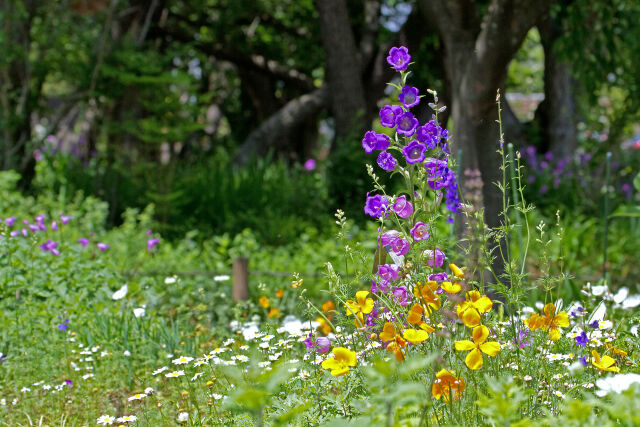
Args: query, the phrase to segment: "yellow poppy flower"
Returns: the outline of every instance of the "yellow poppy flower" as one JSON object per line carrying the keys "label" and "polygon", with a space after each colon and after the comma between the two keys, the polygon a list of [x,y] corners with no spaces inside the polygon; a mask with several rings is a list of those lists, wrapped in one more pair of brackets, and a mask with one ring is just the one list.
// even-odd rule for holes
{"label": "yellow poppy flower", "polygon": [[446,281],[448,282],[444,282],[441,284],[441,288],[448,293],[454,294],[460,292],[462,286],[458,283],[453,283]]}
{"label": "yellow poppy flower", "polygon": [[424,301],[427,314],[429,314],[437,310],[441,307],[441,300],[435,293],[438,287],[438,283],[434,281],[430,281],[420,288],[420,282],[414,288],[414,295],[417,299],[421,299]]}
{"label": "yellow poppy flower", "polygon": [[266,296],[262,296],[259,300],[259,304],[264,308],[266,309],[270,307],[270,303],[268,298]]}
{"label": "yellow poppy flower", "polygon": [[429,338],[429,333],[425,330],[406,329],[403,333],[403,338],[408,341],[415,345],[421,343],[425,341]]}
{"label": "yellow poppy flower", "polygon": [[473,341],[465,340],[455,342],[455,349],[458,351],[471,351],[465,358],[465,363],[469,369],[475,370],[480,369],[483,365],[482,352],[492,357],[497,355],[500,350],[500,345],[496,342],[486,342],[489,334],[488,327],[481,325],[474,328],[472,333]]}
{"label": "yellow poppy flower", "polygon": [[278,308],[271,308],[267,316],[269,318],[277,317],[278,319],[280,316],[280,309]]}
{"label": "yellow poppy flower", "polygon": [[481,315],[491,310],[493,303],[487,296],[482,296],[479,291],[476,290],[468,291],[465,297],[465,301],[462,301],[457,307],[456,311],[458,316],[466,327],[474,327],[479,325],[481,321]]}
{"label": "yellow poppy flower", "polygon": [[406,345],[406,341],[401,336],[396,333],[396,329],[394,325],[390,322],[386,322],[383,328],[383,332],[380,333],[379,337],[381,341],[386,342],[390,342],[387,344],[386,351],[394,353],[396,360],[400,361],[404,360],[404,355],[401,349]]}
{"label": "yellow poppy flower", "polygon": [[569,327],[569,319],[567,313],[561,312],[556,314],[556,309],[554,304],[548,302],[543,309],[545,316],[541,316],[534,312],[529,318],[525,320],[525,324],[532,330],[541,329],[549,331],[549,339],[556,342],[561,336],[560,327]]}
{"label": "yellow poppy flower", "polygon": [[443,369],[442,368],[436,375],[436,379],[432,386],[432,395],[438,400],[442,397],[444,397],[444,401],[448,403],[451,395],[453,396],[454,400],[458,400],[465,387],[465,381],[461,378],[456,378],[454,372]]}
{"label": "yellow poppy flower", "polygon": [[615,364],[615,359],[607,355],[602,355],[602,359],[595,349],[592,352],[593,357],[592,364],[599,369],[603,371],[614,372],[618,372],[620,371],[619,367],[612,366]]}
{"label": "yellow poppy flower", "polygon": [[357,365],[356,353],[353,351],[343,347],[337,347],[332,350],[333,356],[326,359],[321,364],[322,368],[331,370],[331,375],[335,377],[343,375],[349,372],[349,367],[353,367]]}
{"label": "yellow poppy flower", "polygon": [[456,265],[452,263],[448,265],[449,266],[454,276],[458,278],[464,278],[464,271]]}
{"label": "yellow poppy flower", "polygon": [[366,298],[370,291],[358,291],[356,294],[356,301],[352,300],[347,300],[346,303],[347,306],[346,311],[346,315],[357,315],[358,313],[367,314],[371,313],[373,309],[373,298]]}
{"label": "yellow poppy flower", "polygon": [[421,323],[422,321],[422,316],[423,310],[422,306],[418,304],[414,304],[409,311],[409,312],[407,316],[407,322],[412,325],[417,325]]}
{"label": "yellow poppy flower", "polygon": [[321,308],[324,313],[325,311],[325,313],[335,309],[335,307],[334,303],[330,300],[329,300],[322,304]]}
{"label": "yellow poppy flower", "polygon": [[323,317],[319,317],[314,320],[319,323],[321,323],[320,324],[317,329],[321,331],[324,335],[327,335],[332,332],[332,329],[330,324]]}

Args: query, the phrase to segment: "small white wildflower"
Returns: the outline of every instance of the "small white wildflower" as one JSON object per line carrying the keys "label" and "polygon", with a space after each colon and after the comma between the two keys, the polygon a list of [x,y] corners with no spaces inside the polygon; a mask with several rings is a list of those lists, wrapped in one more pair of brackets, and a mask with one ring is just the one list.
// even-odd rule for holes
{"label": "small white wildflower", "polygon": [[129,397],[128,396],[128,401],[141,400],[148,396],[147,395],[146,393],[138,393],[134,395]]}
{"label": "small white wildflower", "polygon": [[179,365],[186,364],[195,359],[192,357],[181,356],[180,358],[172,360],[172,363],[175,365]]}
{"label": "small white wildflower", "polygon": [[558,397],[565,399],[564,398],[566,397],[563,393],[559,391],[555,391],[554,394],[555,395]]}
{"label": "small white wildflower", "polygon": [[205,365],[208,363],[205,360],[201,359],[197,360],[194,364],[194,367],[203,366],[201,365]]}
{"label": "small white wildflower", "polygon": [[533,378],[531,376],[527,375],[522,379],[526,382],[532,381]]}
{"label": "small white wildflower", "polygon": [[144,316],[146,311],[144,307],[140,307],[138,308],[134,308],[133,311],[135,317],[138,318],[142,317]]}
{"label": "small white wildflower", "polygon": [[261,361],[263,362],[259,362],[258,365],[259,367],[264,368],[270,366],[271,362],[269,361]]}
{"label": "small white wildflower", "polygon": [[31,391],[31,389],[27,387],[23,387],[20,391],[23,393],[26,393]]}
{"label": "small white wildflower", "polygon": [[89,373],[84,375],[81,377],[86,380],[94,376],[94,374],[93,373]]}
{"label": "small white wildflower", "polygon": [[52,387],[49,385],[45,385],[41,388],[43,388],[43,390],[50,390]]}
{"label": "small white wildflower", "polygon": [[152,375],[157,375],[163,372],[168,370],[169,368],[166,366],[164,366],[152,372]]}
{"label": "small white wildflower", "polygon": [[188,421],[189,417],[189,414],[186,412],[180,412],[178,416],[178,422],[184,422]]}
{"label": "small white wildflower", "polygon": [[168,378],[173,378],[185,375],[183,370],[178,370],[180,371],[174,371],[164,375]]}
{"label": "small white wildflower", "polygon": [[126,284],[124,284],[121,288],[112,295],[112,299],[115,300],[119,300],[123,298],[127,295],[128,291],[128,285]]}
{"label": "small white wildflower", "polygon": [[216,275],[218,276],[214,276],[213,280],[216,282],[222,281],[226,281],[230,280],[230,276],[226,275]]}
{"label": "small white wildflower", "polygon": [[123,355],[127,357],[131,356],[131,355],[130,351],[126,350],[123,353]]}
{"label": "small white wildflower", "polygon": [[225,345],[225,347],[230,345],[234,343],[235,343],[235,339],[231,338],[227,339],[223,344],[224,347]]}
{"label": "small white wildflower", "polygon": [[116,420],[115,417],[108,415],[101,415],[97,420],[97,424],[102,425],[111,425]]}
{"label": "small white wildflower", "polygon": [[124,422],[124,423],[135,422],[137,419],[138,418],[134,415],[126,415],[128,416],[119,417],[116,421],[121,423]]}
{"label": "small white wildflower", "polygon": [[177,279],[177,276],[174,276],[170,277],[166,277],[164,281],[165,284],[172,284],[176,283]]}
{"label": "small white wildflower", "polygon": [[220,394],[212,393],[211,396],[214,400],[219,400],[223,398],[224,396]]}
{"label": "small white wildflower", "polygon": [[205,373],[201,372],[198,372],[192,377],[191,381],[195,381],[195,380],[200,377]]}
{"label": "small white wildflower", "polygon": [[236,360],[240,361],[245,363],[249,361],[249,358],[247,356],[243,355],[240,355],[236,357]]}
{"label": "small white wildflower", "polygon": [[150,387],[147,387],[144,391],[145,394],[148,395],[152,394],[154,393],[154,389]]}
{"label": "small white wildflower", "polygon": [[245,345],[243,345],[238,348],[241,350],[248,350],[249,348],[249,346]]}

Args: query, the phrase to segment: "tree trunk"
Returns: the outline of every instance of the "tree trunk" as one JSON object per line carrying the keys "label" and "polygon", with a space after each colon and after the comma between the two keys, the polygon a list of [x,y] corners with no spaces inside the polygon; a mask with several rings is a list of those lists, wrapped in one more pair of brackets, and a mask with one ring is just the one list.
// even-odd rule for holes
{"label": "tree trunk", "polygon": [[[427,22],[435,24],[445,48],[445,71],[452,86],[453,149],[463,149],[463,168],[479,168],[484,183],[483,192],[486,225],[495,228],[503,224],[502,211],[502,194],[493,183],[501,181],[500,158],[497,153],[499,133],[496,123],[497,116],[496,95],[498,89],[504,86],[508,64],[516,53],[529,30],[550,6],[553,0],[542,0],[532,3],[522,0],[492,0],[481,18],[474,2],[467,0],[420,0],[419,5]],[[505,271],[503,257],[500,253],[494,252],[493,271],[503,283],[508,282],[502,275]],[[497,244],[489,249],[504,251],[504,240],[500,240]]]}
{"label": "tree trunk", "polygon": [[364,115],[366,108],[366,103],[361,76],[361,66],[358,59],[359,55],[351,28],[345,0],[316,0],[316,6],[319,16],[321,38],[325,53],[328,82],[331,87],[331,108],[335,122],[335,140],[340,141],[352,136],[362,134],[367,125]]}
{"label": "tree trunk", "polygon": [[549,15],[537,23],[545,56],[544,81],[545,99],[540,105],[541,110],[539,116],[541,120],[542,136],[541,152],[550,151],[558,157],[563,158],[571,156],[575,150],[577,145],[576,108],[574,96],[575,83],[571,75],[570,65],[559,58],[553,49],[554,43],[561,35],[561,24]]}

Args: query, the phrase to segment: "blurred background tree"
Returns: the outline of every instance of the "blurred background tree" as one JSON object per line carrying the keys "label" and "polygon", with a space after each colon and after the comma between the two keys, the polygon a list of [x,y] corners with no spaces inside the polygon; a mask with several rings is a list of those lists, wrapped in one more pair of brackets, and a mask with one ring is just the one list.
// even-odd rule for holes
{"label": "blurred background tree", "polygon": [[[349,215],[362,220],[363,195],[368,189],[360,141],[364,131],[376,125],[379,107],[394,101],[386,83],[395,76],[385,60],[390,46],[407,45],[416,63],[410,83],[425,93],[428,87],[439,91],[441,103],[451,107],[441,117],[454,131],[454,147],[463,149],[463,167],[481,169],[488,223],[497,223],[497,190],[489,183],[497,178],[496,89],[502,89],[506,137],[519,148],[535,147],[538,154],[552,153],[555,159],[570,159],[589,151],[596,158],[613,149],[623,171],[630,158],[619,143],[637,132],[640,86],[638,68],[640,3],[632,0],[595,1],[544,0],[532,4],[516,0],[453,1],[343,0],[207,0],[203,1],[129,0],[7,0],[0,5],[0,167],[20,171],[25,191],[49,189],[70,195],[79,189],[109,201],[111,223],[118,223],[125,208],[154,204],[159,230],[176,236],[196,227],[204,233],[255,228],[266,241],[286,241],[305,228],[323,226],[335,207],[346,207]],[[433,112],[422,105],[417,113],[423,123]]]}

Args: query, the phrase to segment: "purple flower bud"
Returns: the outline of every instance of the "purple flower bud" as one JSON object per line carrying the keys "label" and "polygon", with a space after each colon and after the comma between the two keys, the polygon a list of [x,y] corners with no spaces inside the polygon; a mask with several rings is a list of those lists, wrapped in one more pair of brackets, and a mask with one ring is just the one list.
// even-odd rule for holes
{"label": "purple flower bud", "polygon": [[46,216],[44,214],[40,214],[35,217],[36,222],[41,223],[45,220]]}
{"label": "purple flower bud", "polygon": [[82,246],[86,248],[87,247],[89,243],[89,239],[85,238],[79,238],[78,241]]}
{"label": "purple flower bud", "polygon": [[[33,232],[36,232],[40,230],[40,227],[37,225],[33,224],[29,224],[28,228]],[[46,228],[45,229],[46,231]]]}
{"label": "purple flower bud", "polygon": [[420,102],[419,93],[418,89],[414,87],[408,86],[404,86],[401,92],[398,97],[398,99],[403,105],[407,109],[412,107],[416,105]]}
{"label": "purple flower bud", "polygon": [[24,227],[21,231],[22,235],[25,237],[29,236],[28,235],[28,230],[25,228]]}
{"label": "purple flower bud", "polygon": [[60,218],[63,225],[67,225],[69,221],[74,217],[70,216],[61,215]]}
{"label": "purple flower bud", "polygon": [[16,236],[20,235],[20,231],[18,230],[14,230],[10,232],[10,236],[12,237],[16,237]]}
{"label": "purple flower bud", "polygon": [[410,62],[411,58],[406,47],[402,46],[400,47],[392,47],[389,52],[387,59],[388,64],[392,66],[396,71],[400,71],[405,70],[408,66]]}
{"label": "purple flower bud", "polygon": [[16,220],[16,218],[14,217],[9,217],[5,219],[5,222],[8,227],[12,227]]}
{"label": "purple flower bud", "polygon": [[65,380],[65,385],[70,388],[73,387],[73,381],[68,379]]}
{"label": "purple flower bud", "polygon": [[58,226],[56,221],[53,221],[51,224],[51,229],[54,230],[58,230]]}
{"label": "purple flower bud", "polygon": [[443,272],[440,273],[432,274],[428,276],[428,280],[433,281],[449,281],[449,279],[447,273]]}

